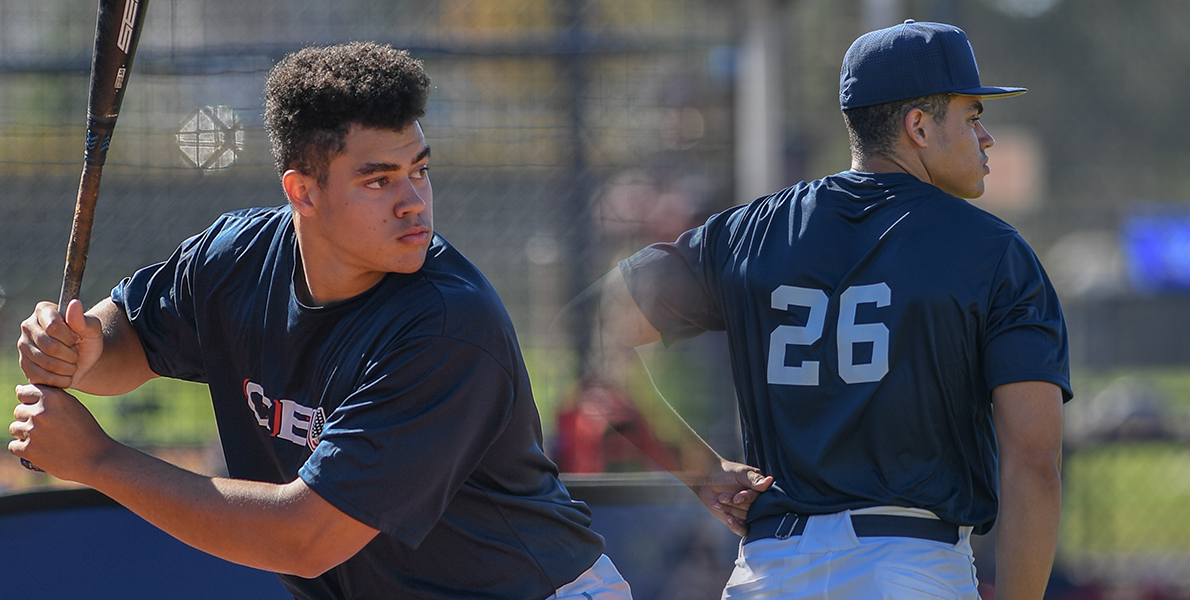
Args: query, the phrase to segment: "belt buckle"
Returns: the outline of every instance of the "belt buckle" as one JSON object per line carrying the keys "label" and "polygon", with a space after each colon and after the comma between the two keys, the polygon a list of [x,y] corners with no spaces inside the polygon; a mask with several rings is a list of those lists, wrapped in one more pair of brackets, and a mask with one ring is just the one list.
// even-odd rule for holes
{"label": "belt buckle", "polygon": [[[781,540],[785,540],[792,536],[800,517],[793,513],[787,512],[782,518],[776,529],[775,534],[776,539]],[[792,515],[794,518],[789,524],[788,529],[785,528],[788,517]]]}

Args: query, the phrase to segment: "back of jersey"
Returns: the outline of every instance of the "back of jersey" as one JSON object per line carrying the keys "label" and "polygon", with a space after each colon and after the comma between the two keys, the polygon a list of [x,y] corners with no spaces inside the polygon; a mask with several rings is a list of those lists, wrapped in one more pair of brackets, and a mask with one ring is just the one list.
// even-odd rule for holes
{"label": "back of jersey", "polygon": [[[898,505],[929,509],[947,521],[989,529],[996,512],[996,453],[991,421],[990,389],[1009,380],[1043,379],[1068,388],[1064,329],[1057,300],[1033,253],[1013,229],[996,218],[909,175],[846,173],[791,188],[716,216],[665,250],[682,258],[705,293],[709,311],[717,314],[728,334],[749,462],[776,478],[777,492],[763,495],[753,507],[750,518],[791,511],[810,515],[874,505]],[[656,309],[641,307],[662,332],[678,333]]]}

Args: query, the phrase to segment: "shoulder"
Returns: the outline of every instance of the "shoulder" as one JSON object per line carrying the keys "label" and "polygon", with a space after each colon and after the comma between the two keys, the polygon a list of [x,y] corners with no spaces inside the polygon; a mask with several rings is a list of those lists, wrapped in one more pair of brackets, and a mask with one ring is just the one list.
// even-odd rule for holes
{"label": "shoulder", "polygon": [[770,218],[775,214],[792,208],[801,200],[816,193],[823,185],[826,180],[804,181],[758,198],[748,203],[732,207],[714,216],[711,220],[718,220],[727,223],[736,223],[748,220]]}
{"label": "shoulder", "polygon": [[745,204],[735,205],[713,215],[702,225],[689,231],[680,238],[677,243],[695,246],[720,246],[733,247],[742,243],[753,234],[763,234],[771,223],[787,220],[790,214],[799,210],[800,200],[813,193],[822,184],[820,180],[813,182],[802,182],[756,199]]}
{"label": "shoulder", "polygon": [[911,205],[910,212],[918,212],[927,217],[923,222],[940,234],[961,238],[973,243],[981,239],[996,244],[1008,244],[1015,238],[1019,240],[1018,230],[1006,221],[969,201],[949,194],[934,186],[907,175],[901,175],[888,186],[891,192],[900,196],[903,203]]}
{"label": "shoulder", "polygon": [[262,238],[262,233],[266,240],[276,232],[287,229],[293,221],[289,206],[283,206],[266,208],[262,207],[243,209],[222,214],[207,230],[206,235],[213,244],[243,248]]}
{"label": "shoulder", "polygon": [[936,188],[929,186],[910,176],[896,177],[858,173],[848,171],[809,181],[803,181],[757,199],[749,203],[731,208],[713,217],[728,226],[738,226],[745,223],[774,221],[787,218],[792,214],[812,214],[821,204],[832,205],[844,205],[860,209],[867,203],[874,202],[889,195],[891,187],[921,185],[942,193]]}
{"label": "shoulder", "polygon": [[435,234],[420,273],[426,282],[437,292],[443,310],[453,310],[458,307],[484,309],[490,309],[493,301],[499,305],[499,300],[492,285],[477,267],[444,238],[439,234]]}
{"label": "shoulder", "polygon": [[1036,263],[1036,257],[1030,245],[1026,242],[1017,229],[1002,219],[964,200],[955,198],[946,209],[948,213],[942,217],[947,222],[952,224],[951,238],[957,243],[971,244],[975,251],[980,251],[1000,257],[1001,261],[1013,258],[1019,259],[1024,258]]}
{"label": "shoulder", "polygon": [[292,245],[292,217],[288,205],[279,207],[243,209],[223,214],[204,231],[187,242],[190,250],[202,257],[199,265],[250,262],[253,256],[263,258],[274,255],[282,246]]}
{"label": "shoulder", "polygon": [[175,276],[205,294],[229,298],[241,291],[251,291],[254,295],[261,284],[262,277],[284,276],[289,272],[285,269],[277,270],[277,265],[288,265],[292,263],[294,240],[291,214],[288,205],[278,207],[243,209],[226,213],[217,218],[207,229],[183,242],[175,255],[177,272]]}
{"label": "shoulder", "polygon": [[923,214],[924,218],[914,221],[921,232],[933,239],[932,247],[955,261],[966,261],[970,273],[979,273],[978,278],[998,289],[1006,284],[1013,288],[1045,282],[1044,270],[1035,252],[1015,227],[999,217],[965,200],[947,194],[929,184],[921,183],[929,197],[912,210]]}
{"label": "shoulder", "polygon": [[511,323],[501,299],[493,286],[480,270],[442,237],[438,236],[423,268],[427,280],[439,296],[446,321],[444,325],[452,335],[489,330],[511,330]]}
{"label": "shoulder", "polygon": [[482,272],[440,235],[435,234],[422,269],[411,276],[390,277],[401,303],[414,303],[413,307],[393,307],[403,314],[400,320],[416,326],[416,336],[428,336],[476,346],[492,354],[507,368],[511,366],[507,359],[516,351],[516,341],[512,322],[498,294]]}

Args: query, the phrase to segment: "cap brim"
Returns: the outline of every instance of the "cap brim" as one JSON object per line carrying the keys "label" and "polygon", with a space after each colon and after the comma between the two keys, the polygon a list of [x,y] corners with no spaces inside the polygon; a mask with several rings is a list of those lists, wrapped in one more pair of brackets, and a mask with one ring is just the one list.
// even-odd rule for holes
{"label": "cap brim", "polygon": [[1003,98],[1021,95],[1027,92],[1027,88],[983,86],[984,87],[973,88],[962,90],[957,90],[951,93],[962,95],[977,96],[987,98]]}

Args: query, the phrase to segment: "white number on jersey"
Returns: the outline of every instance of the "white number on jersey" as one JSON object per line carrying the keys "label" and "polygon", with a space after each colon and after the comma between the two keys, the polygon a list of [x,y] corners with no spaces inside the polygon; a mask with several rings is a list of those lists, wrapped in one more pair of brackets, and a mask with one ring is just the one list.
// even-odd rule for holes
{"label": "white number on jersey", "polygon": [[[882,323],[856,323],[857,307],[861,304],[874,304],[878,307],[887,307],[891,300],[891,289],[884,283],[849,287],[840,295],[840,308],[836,331],[839,374],[846,383],[853,384],[880,381],[888,371],[889,329]],[[767,374],[768,384],[784,385],[816,386],[819,382],[819,361],[805,360],[799,365],[785,365],[786,347],[812,345],[822,337],[829,298],[824,291],[793,286],[780,286],[771,294],[772,308],[784,312],[795,306],[810,308],[805,326],[780,325],[771,333]],[[869,363],[856,364],[854,360],[854,346],[860,343],[872,343],[872,357]]]}

